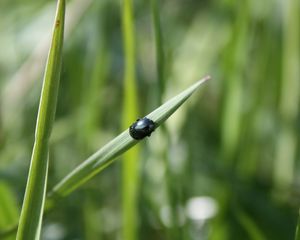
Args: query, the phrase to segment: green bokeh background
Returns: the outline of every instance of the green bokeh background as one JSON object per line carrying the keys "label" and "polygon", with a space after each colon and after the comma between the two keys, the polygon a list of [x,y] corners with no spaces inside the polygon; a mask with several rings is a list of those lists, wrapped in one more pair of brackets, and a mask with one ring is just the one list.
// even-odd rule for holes
{"label": "green bokeh background", "polygon": [[[246,0],[242,1],[226,0],[167,0],[159,1],[160,26],[162,35],[161,49],[165,57],[157,59],[151,1],[135,0],[134,4],[135,50],[135,84],[137,95],[138,118],[158,107],[161,102],[178,93],[207,74],[213,77],[186,104],[167,121],[164,129],[159,129],[148,139],[140,144],[138,164],[137,215],[137,239],[146,240],[160,239],[185,240],[207,239],[212,240],[268,239],[277,240],[294,238],[300,199],[299,182],[299,141],[300,125],[299,112],[300,82],[300,0]],[[124,103],[128,97],[124,92],[124,63],[122,16],[123,1],[111,0],[68,0],[63,62],[55,126],[51,137],[49,180],[49,189],[81,162],[124,129]],[[0,6],[0,229],[4,231],[16,223],[20,212],[34,138],[35,125],[43,74],[55,10],[56,1],[12,0],[1,0]],[[127,226],[122,219],[122,189],[124,185],[121,161],[117,161],[76,191],[61,201],[52,212],[46,215],[43,222],[42,239],[54,240],[67,239],[123,239],[122,230]],[[189,201],[195,197],[204,197],[217,206],[216,213],[199,220],[193,219],[186,210]],[[210,206],[203,204],[199,208],[203,211]],[[163,67],[163,76],[156,73]]]}

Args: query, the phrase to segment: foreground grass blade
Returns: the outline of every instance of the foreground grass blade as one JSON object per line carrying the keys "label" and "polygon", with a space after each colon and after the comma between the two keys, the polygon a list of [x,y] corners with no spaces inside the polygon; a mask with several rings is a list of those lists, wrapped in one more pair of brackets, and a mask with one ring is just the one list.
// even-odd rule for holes
{"label": "foreground grass blade", "polygon": [[[102,170],[106,167],[118,156],[139,142],[140,141],[133,139],[129,134],[128,128],[122,133],[91,156],[76,168],[68,175],[57,184],[49,194],[49,200],[65,196],[77,188]],[[207,76],[176,96],[171,99],[149,114],[145,116],[157,123],[157,127],[160,125],[185,102],[200,85],[211,77]]]}
{"label": "foreground grass blade", "polygon": [[36,126],[35,139],[30,166],[26,189],[21,213],[17,235],[17,239],[24,240],[39,239],[43,213],[45,197],[48,169],[48,160],[49,140],[55,115],[56,106],[61,66],[62,56],[63,34],[64,26],[65,4],[65,0],[59,0],[56,15],[51,44],[48,57],[44,78]]}
{"label": "foreground grass blade", "polygon": [[[122,127],[126,128],[131,123],[135,120],[138,115],[138,101],[135,71],[136,62],[135,55],[135,36],[134,23],[133,4],[132,0],[123,0],[122,16],[124,51],[125,64],[124,81],[124,100],[122,122]],[[137,147],[125,153],[123,157],[122,168],[122,239],[127,240],[137,240],[137,218],[138,214],[137,203],[139,179],[139,160],[139,148]]]}

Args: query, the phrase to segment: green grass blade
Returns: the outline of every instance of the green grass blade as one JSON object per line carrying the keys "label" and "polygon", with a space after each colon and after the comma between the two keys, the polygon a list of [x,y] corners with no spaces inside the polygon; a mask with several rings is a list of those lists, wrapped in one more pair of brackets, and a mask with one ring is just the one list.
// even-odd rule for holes
{"label": "green grass blade", "polygon": [[[14,227],[13,226],[17,221],[19,217],[19,212],[18,205],[16,201],[16,199],[13,193],[9,187],[5,182],[1,181],[0,182],[0,225],[1,229]],[[5,238],[7,240],[12,240],[16,238],[15,234],[11,234],[11,236]],[[2,236],[0,232],[0,240],[6,236]]]}
{"label": "green grass blade", "polygon": [[266,238],[263,233],[260,229],[258,225],[255,220],[250,217],[244,210],[240,208],[236,208],[235,211],[236,216],[239,222],[244,229],[247,233],[248,236],[253,240],[265,240]]}
{"label": "green grass blade", "polygon": [[291,0],[287,2],[286,7],[282,9],[283,13],[283,40],[282,75],[280,88],[279,105],[279,130],[277,134],[277,138],[274,168],[274,180],[276,187],[283,188],[293,184],[293,180],[295,168],[295,161],[297,158],[297,144],[298,134],[295,128],[299,123],[299,103],[300,95],[299,91],[300,85],[300,72],[299,68],[300,62],[300,47],[299,43],[300,39],[300,23],[299,19],[300,17],[299,11],[300,7],[299,1],[295,0]]}
{"label": "green grass blade", "polygon": [[295,240],[300,240],[300,211],[299,209],[298,216],[298,220],[296,228]]}
{"label": "green grass blade", "polygon": [[[128,128],[122,133],[91,156],[76,168],[68,175],[57,184],[49,194],[49,197],[52,198],[62,197],[68,194],[77,188],[102,170],[115,160],[114,159],[139,142],[139,141],[132,138],[129,134]],[[160,125],[178,109],[193,93],[201,84],[211,78],[207,76],[176,96],[171,99],[165,103],[149,114],[147,116],[148,118],[153,120],[157,124],[157,128]]]}
{"label": "green grass blade", "polygon": [[246,61],[247,57],[245,48],[248,44],[249,38],[249,1],[244,1],[243,4],[235,4],[235,22],[232,26],[233,29],[231,35],[231,39],[226,50],[229,54],[225,54],[224,63],[224,72],[225,78],[229,80],[224,82],[224,90],[222,102],[223,102],[221,128],[222,154],[228,166],[232,165],[234,160],[234,156],[237,150],[240,139],[242,119],[242,111],[243,95],[242,80],[243,78],[241,74],[245,68]]}
{"label": "green grass blade", "polygon": [[160,104],[161,104],[162,96],[165,89],[165,57],[163,43],[163,39],[161,27],[161,23],[159,11],[160,3],[158,0],[152,0],[151,3],[151,10],[153,22],[153,27],[155,39],[156,60],[156,68],[158,80],[157,88],[158,92],[158,99]]}
{"label": "green grass blade", "polygon": [[[174,240],[178,239],[182,239],[182,237],[177,226],[179,226],[178,221],[177,206],[180,204],[175,190],[178,187],[174,180],[176,178],[173,173],[168,152],[169,149],[166,148],[162,151],[159,149],[152,148],[150,154],[154,154],[160,159],[159,161],[163,160],[166,171],[164,175],[165,187],[164,192],[166,196],[166,203],[170,208],[170,227],[166,228],[167,232],[166,239],[170,239]],[[157,102],[162,105],[162,97],[165,91],[166,81],[165,74],[166,70],[164,45],[163,38],[163,34],[161,26],[160,10],[161,8],[161,1],[157,0],[151,0],[151,8],[152,22],[155,41],[156,63],[157,80],[155,93],[157,94]],[[166,128],[162,128],[162,133],[161,137],[166,143],[168,145],[170,144],[170,140],[169,133]]]}
{"label": "green grass blade", "polygon": [[65,4],[65,0],[59,0],[56,15],[53,32],[44,78],[36,126],[35,139],[27,183],[22,209],[17,234],[17,239],[23,240],[34,239],[39,239],[43,213],[45,197],[48,169],[48,160],[49,140],[55,115],[56,106],[62,58],[63,34],[64,26]]}
{"label": "green grass blade", "polygon": [[[124,101],[123,111],[122,126],[125,128],[133,122],[138,114],[138,101],[135,72],[136,61],[135,54],[135,39],[134,22],[133,5],[132,0],[123,0],[122,16],[124,47],[125,66],[124,79],[124,96],[123,103]],[[122,239],[127,240],[136,240],[137,218],[137,208],[138,204],[137,201],[139,177],[138,165],[139,161],[139,148],[134,148],[124,154],[122,165]]]}

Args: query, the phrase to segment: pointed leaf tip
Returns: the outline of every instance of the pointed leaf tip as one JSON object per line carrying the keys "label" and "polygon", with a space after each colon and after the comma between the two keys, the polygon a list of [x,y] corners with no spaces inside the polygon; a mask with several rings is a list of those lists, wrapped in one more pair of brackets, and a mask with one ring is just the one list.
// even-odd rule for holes
{"label": "pointed leaf tip", "polygon": [[158,126],[171,116],[193,93],[197,90],[199,86],[211,78],[210,76],[206,76],[198,81],[194,84],[182,92],[172,98],[159,107],[149,114],[148,113],[147,118],[149,118],[155,122],[156,122],[157,126]]}

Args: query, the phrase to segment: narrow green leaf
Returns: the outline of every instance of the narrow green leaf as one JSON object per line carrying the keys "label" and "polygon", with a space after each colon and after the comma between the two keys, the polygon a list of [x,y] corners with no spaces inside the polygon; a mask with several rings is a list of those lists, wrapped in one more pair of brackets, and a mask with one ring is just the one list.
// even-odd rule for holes
{"label": "narrow green leaf", "polygon": [[163,37],[161,27],[161,23],[159,10],[161,1],[156,0],[151,0],[151,10],[153,22],[153,27],[155,40],[156,60],[156,68],[158,81],[157,84],[158,97],[159,103],[160,105],[162,102],[162,96],[165,89],[166,82],[165,75],[165,58],[163,42]]}
{"label": "narrow green leaf", "polygon": [[[12,191],[9,187],[4,181],[0,181],[0,225],[1,229],[6,228],[10,228],[14,226],[19,217],[19,212],[18,205],[16,201],[16,199]],[[12,240],[16,238],[15,234],[12,234],[12,235],[8,237],[7,235],[6,240]],[[0,239],[3,237],[0,232]]]}
{"label": "narrow green leaf", "polygon": [[295,236],[295,240],[300,240],[300,211],[299,209],[298,215],[298,219],[297,223]]}
{"label": "narrow green leaf", "polygon": [[247,233],[248,236],[253,240],[265,240],[266,238],[263,233],[260,229],[258,225],[252,217],[247,214],[244,210],[238,207],[235,209],[235,213],[239,222],[244,229]]}
{"label": "narrow green leaf", "polygon": [[30,166],[26,189],[21,213],[17,235],[17,239],[23,240],[36,239],[40,239],[40,234],[44,205],[48,171],[49,140],[54,120],[55,114],[58,90],[60,75],[62,56],[63,36],[64,26],[65,4],[65,0],[59,0],[58,3],[51,44],[47,61],[42,90],[36,126],[35,139]]}
{"label": "narrow green leaf", "polygon": [[[106,167],[118,156],[139,142],[139,141],[132,138],[129,134],[128,128],[126,130],[95,153],[86,160],[76,168],[56,185],[53,189],[49,194],[50,199],[62,197],[70,193],[88,180],[94,176]],[[211,78],[207,76],[176,96],[171,99],[149,114],[146,117],[153,120],[157,125],[157,128],[160,125],[182,105],[193,93],[201,84]]]}

